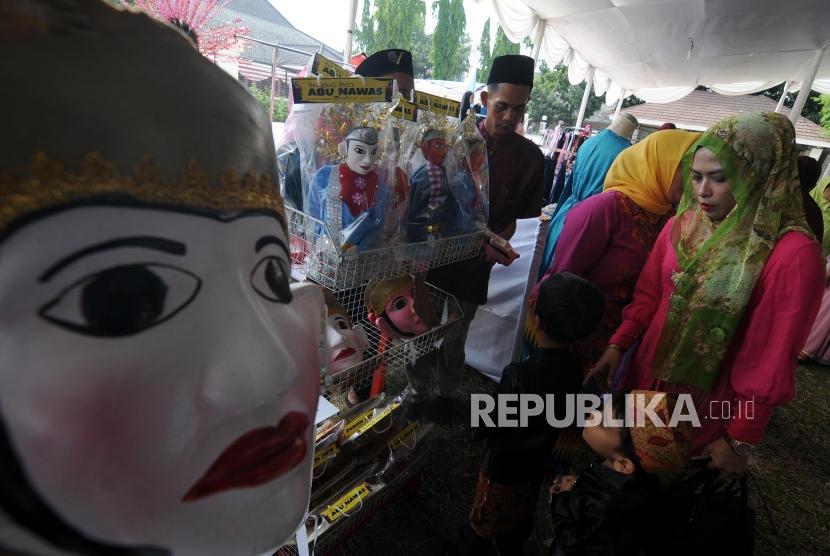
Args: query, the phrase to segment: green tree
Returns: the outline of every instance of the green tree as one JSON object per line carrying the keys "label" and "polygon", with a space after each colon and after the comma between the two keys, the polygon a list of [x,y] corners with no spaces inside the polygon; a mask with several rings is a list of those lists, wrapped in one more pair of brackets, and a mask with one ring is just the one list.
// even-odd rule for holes
{"label": "green tree", "polygon": [[830,136],[830,94],[821,94],[819,97],[819,103],[821,104],[820,115],[820,125],[824,128],[825,132],[823,133],[827,136]]}
{"label": "green tree", "polygon": [[[560,120],[571,125],[575,123],[581,103],[585,88],[585,82],[575,86],[569,84],[566,66],[558,65],[551,71],[545,63],[541,62],[539,67],[540,75],[535,79],[534,86],[528,108],[530,119],[536,122],[541,121],[543,116],[547,116],[548,125],[552,127]],[[586,116],[599,109],[602,103],[601,99],[591,93],[586,110]]]}
{"label": "green tree", "polygon": [[497,26],[496,36],[492,50],[492,58],[495,58],[499,56],[511,54],[520,54],[520,45],[517,43],[512,43],[507,37],[500,26]]}
{"label": "green tree", "polygon": [[[810,95],[807,100],[801,115],[811,121],[818,124],[821,122],[822,104],[820,99],[820,95]],[[783,92],[784,83],[756,94],[766,96],[776,101],[780,99]],[[797,92],[796,92],[787,95],[783,105],[791,109],[797,97]]]}
{"label": "green tree", "polygon": [[488,18],[485,23],[479,43],[478,49],[479,55],[479,64],[477,69],[476,78],[477,82],[483,82],[487,79],[492,61],[492,54],[490,46],[490,19]]}
{"label": "green tree", "polygon": [[413,46],[413,39],[417,36],[415,31],[424,29],[425,23],[425,6],[423,0],[375,0],[375,10],[373,16],[375,24],[374,38],[375,42],[373,51],[391,48],[399,48],[412,51]]}
{"label": "green tree", "polygon": [[447,80],[459,80],[463,78],[468,66],[467,60],[469,55],[469,40],[465,33],[466,25],[466,18],[462,0],[437,0],[433,5],[433,13],[437,12],[437,22],[432,38],[432,47],[431,58],[433,69],[431,78]]}
{"label": "green tree", "polygon": [[[267,115],[270,105],[270,87],[259,88],[254,84],[249,85],[249,91],[260,103]],[[271,116],[271,121],[281,122],[285,122],[288,111],[288,102],[286,98],[276,97],[274,100],[274,110]]]}
{"label": "green tree", "polygon": [[413,58],[413,69],[415,78],[423,79],[427,79],[431,78],[432,72],[432,61],[430,56],[432,48],[432,35],[426,33],[424,29],[414,29],[414,34],[412,42],[413,46],[411,50]]}
{"label": "green tree", "polygon": [[432,65],[430,58],[431,35],[425,34],[425,7],[422,0],[373,0],[364,0],[361,15],[360,24],[355,31],[355,40],[359,49],[369,55],[380,50],[391,48],[401,48],[412,52],[415,78],[428,78]]}
{"label": "green tree", "polygon": [[371,0],[363,0],[363,7],[361,15],[360,24],[354,31],[354,37],[357,48],[361,51],[370,54],[376,50],[375,45],[374,21],[371,15]]}
{"label": "green tree", "polygon": [[630,95],[623,100],[622,108],[625,108],[642,104],[646,102],[639,98],[633,95]]}

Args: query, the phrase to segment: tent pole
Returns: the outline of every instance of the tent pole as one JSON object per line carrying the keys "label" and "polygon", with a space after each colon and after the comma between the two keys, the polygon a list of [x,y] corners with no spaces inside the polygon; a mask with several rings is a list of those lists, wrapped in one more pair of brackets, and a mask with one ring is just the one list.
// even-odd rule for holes
{"label": "tent pole", "polygon": [[540,53],[541,47],[544,38],[545,26],[545,21],[540,19],[537,24],[538,24],[539,28],[534,38],[532,51],[531,56],[537,62]]}
{"label": "tent pole", "polygon": [[356,22],[357,0],[350,0],[347,9],[348,10],[347,17],[347,29],[346,31],[347,35],[343,53],[343,63],[349,63],[351,58],[353,37]]}
{"label": "tent pole", "polygon": [[589,65],[586,77],[586,84],[584,93],[580,107],[577,120],[575,126],[577,128],[581,128],[587,106],[588,100],[592,90],[594,73],[594,68]]}
{"label": "tent pole", "polygon": [[612,120],[613,122],[619,116],[623,102],[626,97],[627,90],[623,90],[616,106],[616,107]]}
{"label": "tent pole", "polygon": [[820,49],[816,51],[809,73],[803,81],[794,105],[789,115],[790,120],[794,126],[800,116],[809,94],[816,75],[822,60],[824,49]]}
{"label": "tent pole", "polygon": [[275,46],[272,50],[270,91],[269,108],[269,120],[273,122],[274,110],[275,87],[276,81],[277,52],[277,50],[279,49]]}
{"label": "tent pole", "polygon": [[789,89],[791,85],[791,81],[785,81],[784,86],[781,97],[779,100],[775,110],[776,113],[780,113],[783,106],[785,100],[789,92]]}

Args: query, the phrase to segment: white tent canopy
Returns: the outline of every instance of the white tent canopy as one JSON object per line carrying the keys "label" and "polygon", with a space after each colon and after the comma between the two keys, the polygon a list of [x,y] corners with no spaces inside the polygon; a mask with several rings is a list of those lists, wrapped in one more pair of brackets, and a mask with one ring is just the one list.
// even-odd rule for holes
{"label": "white tent canopy", "polygon": [[576,85],[592,75],[595,95],[606,94],[606,103],[613,104],[624,95],[633,94],[649,102],[671,102],[683,97],[699,85],[707,85],[720,94],[737,95],[754,93],[788,81],[790,93],[799,90],[802,81],[812,82],[812,90],[830,93],[830,56],[820,56],[830,42],[830,0],[492,0],[502,28],[511,41],[520,42],[526,37],[544,36],[541,44],[534,45],[539,57],[552,65],[567,64],[570,83]]}

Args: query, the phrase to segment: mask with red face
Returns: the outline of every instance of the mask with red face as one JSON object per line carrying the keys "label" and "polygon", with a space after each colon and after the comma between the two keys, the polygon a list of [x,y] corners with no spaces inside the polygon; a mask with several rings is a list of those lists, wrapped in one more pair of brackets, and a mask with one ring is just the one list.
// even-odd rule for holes
{"label": "mask with red face", "polygon": [[436,165],[442,165],[447,155],[448,148],[446,140],[441,136],[432,136],[428,135],[421,145],[421,149],[424,156],[428,161]]}

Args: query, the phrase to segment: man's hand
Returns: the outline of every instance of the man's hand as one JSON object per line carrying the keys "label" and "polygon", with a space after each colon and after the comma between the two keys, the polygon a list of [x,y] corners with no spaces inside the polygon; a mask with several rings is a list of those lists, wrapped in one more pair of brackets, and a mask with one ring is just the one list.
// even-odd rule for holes
{"label": "man's hand", "polygon": [[706,446],[702,453],[703,456],[711,456],[711,462],[707,467],[713,469],[718,469],[725,478],[738,478],[744,474],[748,465],[749,457],[739,456],[724,438],[719,438]]}
{"label": "man's hand", "polygon": [[489,242],[484,242],[484,256],[486,261],[490,262],[494,261],[505,266],[509,266],[513,261],[517,259],[520,255],[510,248],[508,243],[509,250],[504,251],[494,246]]}
{"label": "man's hand", "polygon": [[608,347],[586,376],[584,384],[595,378],[601,384],[605,383],[609,388],[619,367],[623,355],[621,349],[617,347]]}
{"label": "man's hand", "polygon": [[520,256],[512,247],[507,239],[486,229],[484,243],[484,258],[489,262],[494,261],[508,267],[512,262]]}

